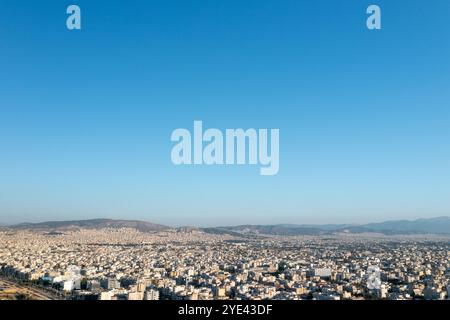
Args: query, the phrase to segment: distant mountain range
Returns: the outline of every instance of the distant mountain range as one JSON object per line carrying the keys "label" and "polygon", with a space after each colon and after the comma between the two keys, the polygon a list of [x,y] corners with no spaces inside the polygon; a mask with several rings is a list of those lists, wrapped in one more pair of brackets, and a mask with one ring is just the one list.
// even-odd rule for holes
{"label": "distant mountain range", "polygon": [[313,225],[291,225],[287,224],[273,225],[247,225],[213,228],[219,231],[225,232],[228,231],[237,232],[245,234],[291,235],[321,235],[343,233],[351,234],[372,233],[379,233],[387,235],[422,234],[450,234],[450,217],[441,217],[437,218],[412,220],[405,220],[387,221],[379,223],[372,223],[360,225],[341,224]]}
{"label": "distant mountain range", "polygon": [[21,230],[55,231],[65,231],[77,229],[96,229],[113,228],[117,229],[122,228],[132,228],[142,232],[154,232],[169,229],[169,227],[148,222],[132,220],[94,219],[90,220],[59,221],[53,221],[37,223],[23,223],[5,227],[8,229]]}
{"label": "distant mountain range", "polygon": [[235,236],[243,236],[248,237],[254,235],[282,235],[286,236],[303,235],[357,234],[366,233],[378,233],[388,235],[429,234],[445,234],[450,235],[450,217],[440,217],[436,218],[411,220],[401,220],[387,221],[379,223],[372,223],[360,225],[344,224],[304,225],[287,224],[271,225],[245,225],[203,228],[193,227],[186,227],[173,228],[166,226],[143,221],[129,220],[98,219],[88,220],[62,221],[54,221],[38,223],[25,223],[2,227],[3,229],[16,230],[28,230],[58,232],[80,229],[127,228],[133,228],[142,232],[156,232],[165,230],[169,230],[179,232],[202,232],[212,234],[227,234]]}

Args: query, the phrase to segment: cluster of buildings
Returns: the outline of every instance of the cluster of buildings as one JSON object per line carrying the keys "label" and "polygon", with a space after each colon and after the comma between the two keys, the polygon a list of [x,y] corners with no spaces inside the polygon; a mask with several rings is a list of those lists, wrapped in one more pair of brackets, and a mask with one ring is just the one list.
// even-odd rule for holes
{"label": "cluster of buildings", "polygon": [[[84,229],[58,233],[24,231],[0,231],[0,276],[31,284],[53,292],[61,298],[88,300],[151,300],[170,299],[181,300],[238,299],[314,299],[333,300],[356,299],[450,299],[450,242],[448,238],[374,237],[354,236],[257,236],[250,238],[208,234],[194,230],[184,231],[171,230],[154,233],[142,233],[132,229],[112,229],[92,230]],[[367,284],[374,279],[367,270],[374,267],[379,270],[375,287]]]}

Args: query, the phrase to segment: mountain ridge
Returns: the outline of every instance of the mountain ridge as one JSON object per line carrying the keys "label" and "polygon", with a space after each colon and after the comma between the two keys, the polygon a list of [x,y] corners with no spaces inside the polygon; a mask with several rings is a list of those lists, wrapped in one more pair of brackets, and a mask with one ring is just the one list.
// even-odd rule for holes
{"label": "mountain ridge", "polygon": [[23,223],[6,226],[0,224],[0,229],[21,230],[54,231],[65,231],[77,229],[132,228],[142,232],[157,232],[167,230],[186,233],[196,231],[212,234],[227,234],[235,236],[264,235],[282,235],[286,236],[305,235],[326,235],[343,233],[348,234],[373,233],[379,233],[387,235],[418,234],[450,234],[450,217],[444,216],[432,218],[422,218],[414,220],[390,220],[381,222],[362,224],[299,224],[247,225],[207,227],[183,226],[176,228],[139,220],[99,219],[59,221],[52,221],[33,223]]}
{"label": "mountain ridge", "polygon": [[152,232],[165,230],[171,228],[166,226],[138,220],[105,219],[89,219],[87,220],[79,220],[57,221],[50,221],[34,223],[23,223],[6,226],[7,229],[24,230],[69,230],[79,228],[91,229],[114,228],[133,228],[142,232]]}

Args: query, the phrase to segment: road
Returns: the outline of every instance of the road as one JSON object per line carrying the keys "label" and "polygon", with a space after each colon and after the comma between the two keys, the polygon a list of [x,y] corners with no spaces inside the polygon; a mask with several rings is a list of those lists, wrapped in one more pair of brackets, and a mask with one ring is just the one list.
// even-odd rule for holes
{"label": "road", "polygon": [[33,287],[28,286],[19,284],[13,281],[2,278],[0,278],[0,287],[2,287],[6,292],[6,290],[10,290],[17,291],[17,294],[24,294],[29,295],[33,298],[31,299],[40,300],[56,300],[56,298],[52,295],[46,292]]}

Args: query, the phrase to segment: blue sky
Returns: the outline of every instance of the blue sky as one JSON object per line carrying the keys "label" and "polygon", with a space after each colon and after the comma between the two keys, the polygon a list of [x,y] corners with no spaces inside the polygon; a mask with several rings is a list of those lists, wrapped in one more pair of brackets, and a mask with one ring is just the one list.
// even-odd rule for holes
{"label": "blue sky", "polygon": [[[203,0],[117,1],[0,1],[0,223],[106,217],[143,220],[172,225],[224,225],[247,223],[358,223],[395,219],[450,215],[450,2],[446,0],[381,1],[344,0],[326,1]],[[170,159],[172,129],[193,127],[193,120],[202,120],[206,128],[280,128],[280,170],[277,176],[259,176],[259,166],[174,166]],[[68,31],[65,25],[66,7],[77,3],[82,9],[82,31]],[[369,31],[366,27],[366,7],[373,3],[382,6],[382,31]]]}

